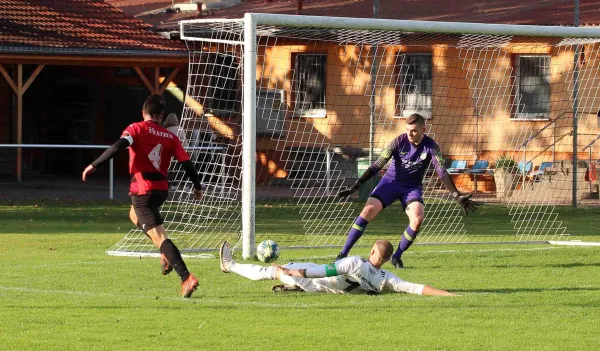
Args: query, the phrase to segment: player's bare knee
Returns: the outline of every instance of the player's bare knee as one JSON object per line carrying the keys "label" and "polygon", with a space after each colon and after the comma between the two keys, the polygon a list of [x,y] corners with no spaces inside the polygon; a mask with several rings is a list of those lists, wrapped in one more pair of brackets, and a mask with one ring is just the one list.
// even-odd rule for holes
{"label": "player's bare knee", "polygon": [[377,215],[377,212],[374,206],[368,205],[364,207],[361,213],[361,217],[362,217],[365,219],[370,221],[371,220]]}
{"label": "player's bare knee", "polygon": [[362,211],[360,216],[369,221],[373,220],[381,211],[382,210],[382,206],[380,204],[376,203],[371,203],[371,201],[369,201],[365,206]]}
{"label": "player's bare knee", "polygon": [[424,216],[422,215],[414,215],[409,217],[409,222],[411,229],[416,230],[414,231],[419,231],[420,227],[421,226],[424,219]]}

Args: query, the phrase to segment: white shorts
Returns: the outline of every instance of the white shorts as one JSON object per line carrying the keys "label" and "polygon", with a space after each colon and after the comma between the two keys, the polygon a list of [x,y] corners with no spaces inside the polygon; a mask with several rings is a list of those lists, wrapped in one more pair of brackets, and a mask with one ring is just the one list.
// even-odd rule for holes
{"label": "white shorts", "polygon": [[[285,275],[282,275],[280,281],[287,285],[294,285],[299,287],[303,290],[310,293],[323,293],[344,294],[345,292],[337,288],[337,277],[313,278],[309,278],[293,277]],[[289,263],[283,266],[284,268],[293,269],[306,269],[310,267],[316,267],[314,266],[322,267],[323,265],[312,263]]]}

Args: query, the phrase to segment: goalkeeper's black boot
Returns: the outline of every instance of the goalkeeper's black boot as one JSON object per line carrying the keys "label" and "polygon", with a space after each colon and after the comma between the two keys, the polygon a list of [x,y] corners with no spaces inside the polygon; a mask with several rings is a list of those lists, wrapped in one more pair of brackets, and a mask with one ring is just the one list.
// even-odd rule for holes
{"label": "goalkeeper's black boot", "polygon": [[348,255],[349,254],[339,253],[336,257],[334,261],[334,263],[342,259],[347,257]]}
{"label": "goalkeeper's black boot", "polygon": [[391,263],[395,268],[400,269],[404,268],[403,262],[402,261],[400,257],[396,258],[392,257],[391,262]]}

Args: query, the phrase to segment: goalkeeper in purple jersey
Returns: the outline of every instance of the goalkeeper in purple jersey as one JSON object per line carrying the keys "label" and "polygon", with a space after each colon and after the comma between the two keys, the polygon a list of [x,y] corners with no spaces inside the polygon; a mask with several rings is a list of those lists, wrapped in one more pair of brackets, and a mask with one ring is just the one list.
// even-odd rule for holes
{"label": "goalkeeper in purple jersey", "polygon": [[368,224],[386,207],[390,205],[396,200],[400,201],[409,220],[409,224],[403,233],[400,243],[391,260],[392,265],[397,268],[403,268],[402,255],[412,244],[417,236],[424,217],[424,203],[422,197],[422,184],[425,172],[432,162],[439,178],[466,213],[477,210],[474,202],[470,199],[472,194],[462,195],[457,189],[451,177],[447,172],[444,166],[444,161],[438,145],[432,138],[424,134],[426,128],[424,118],[418,114],[412,114],[406,121],[406,132],[391,141],[389,145],[383,150],[378,160],[373,163],[355,184],[338,193],[338,197],[347,197],[359,189],[361,185],[378,173],[387,163],[391,159],[391,163],[384,176],[370,195],[365,206],[350,229],[345,245],[336,258],[338,260],[347,257],[351,249],[363,234]]}

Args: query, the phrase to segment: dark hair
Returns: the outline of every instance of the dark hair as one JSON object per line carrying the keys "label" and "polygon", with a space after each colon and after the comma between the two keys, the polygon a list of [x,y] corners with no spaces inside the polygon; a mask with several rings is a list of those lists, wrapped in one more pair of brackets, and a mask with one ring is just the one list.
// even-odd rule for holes
{"label": "dark hair", "polygon": [[159,115],[164,112],[165,103],[164,99],[162,95],[156,94],[151,94],[145,101],[143,106],[143,110],[147,113],[153,116]]}
{"label": "dark hair", "polygon": [[425,120],[423,116],[419,114],[415,113],[413,114],[411,114],[406,120],[406,124],[413,125],[413,124],[417,124],[423,126],[425,125]]}

